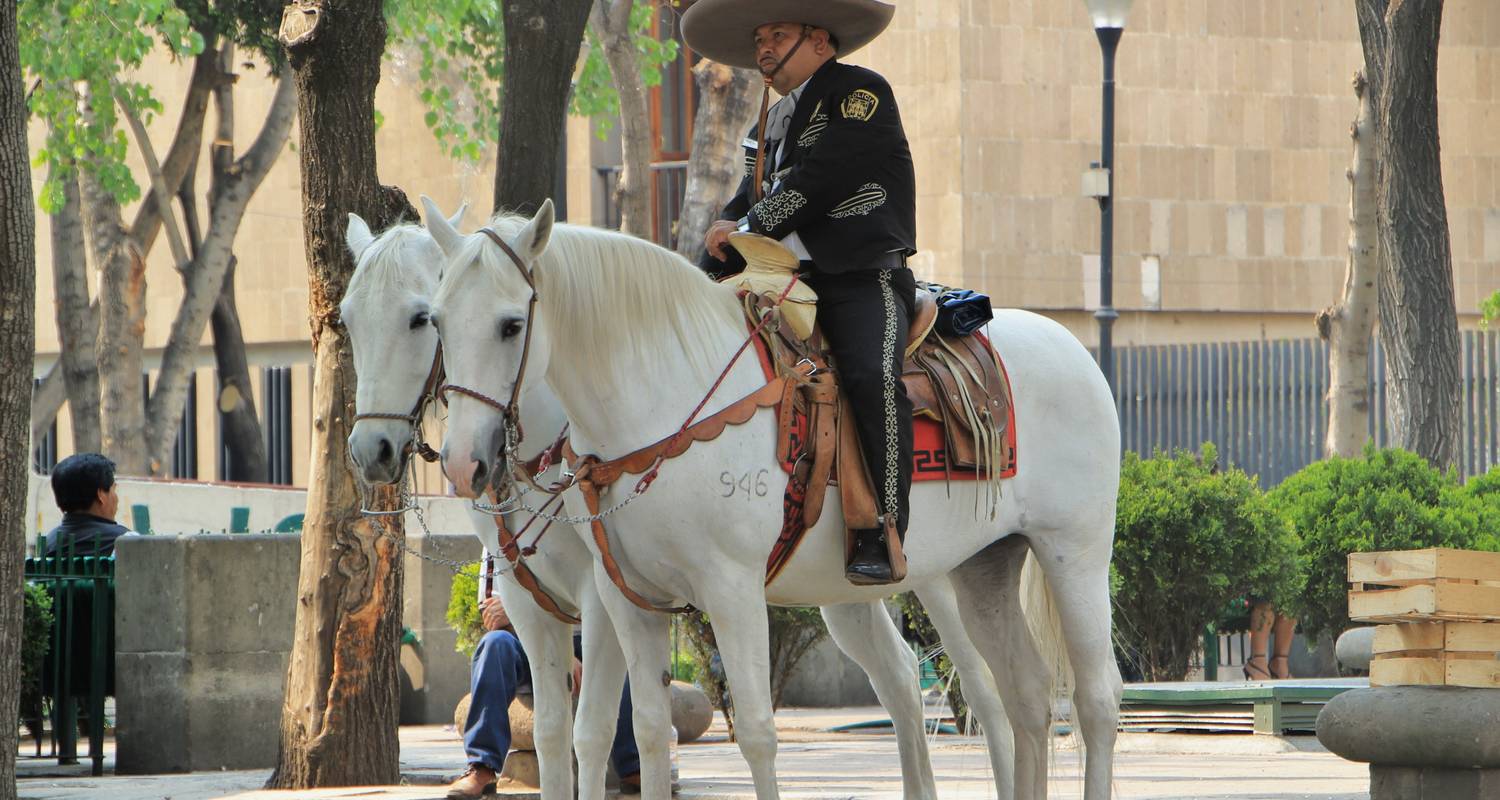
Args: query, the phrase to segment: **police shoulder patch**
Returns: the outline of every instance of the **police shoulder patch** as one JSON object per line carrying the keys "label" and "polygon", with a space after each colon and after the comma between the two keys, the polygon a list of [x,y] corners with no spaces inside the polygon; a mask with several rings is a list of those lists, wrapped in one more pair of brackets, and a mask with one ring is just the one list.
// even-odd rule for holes
{"label": "police shoulder patch", "polygon": [[859,89],[850,94],[842,101],[840,109],[844,118],[862,121],[869,121],[873,116],[879,104],[879,98],[873,93],[864,89]]}

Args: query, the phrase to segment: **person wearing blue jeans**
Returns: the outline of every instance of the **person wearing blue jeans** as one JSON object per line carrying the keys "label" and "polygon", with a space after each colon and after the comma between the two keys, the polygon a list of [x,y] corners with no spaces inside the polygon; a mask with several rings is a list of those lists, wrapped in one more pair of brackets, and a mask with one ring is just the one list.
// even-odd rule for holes
{"label": "person wearing blue jeans", "polygon": [[[464,733],[464,745],[469,764],[468,770],[451,785],[447,797],[451,800],[475,800],[493,792],[511,743],[509,708],[517,693],[531,682],[529,662],[498,597],[492,596],[481,602],[481,616],[487,632],[476,647],[471,665],[471,697]],[[611,752],[611,759],[617,774],[621,776],[622,791],[639,790],[639,759],[632,728],[632,714],[627,683],[621,701],[616,733]],[[575,636],[575,655],[581,658],[581,644]]]}

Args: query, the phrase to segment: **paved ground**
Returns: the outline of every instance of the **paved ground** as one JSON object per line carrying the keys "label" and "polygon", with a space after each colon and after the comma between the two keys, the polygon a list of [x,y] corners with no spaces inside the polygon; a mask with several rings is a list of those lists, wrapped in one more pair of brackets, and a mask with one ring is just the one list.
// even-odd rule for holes
{"label": "paved ground", "polygon": [[[1116,757],[1116,797],[1167,800],[1234,798],[1241,800],[1363,800],[1368,797],[1368,768],[1329,755],[1311,736],[1278,738],[1237,734],[1122,734]],[[358,787],[297,793],[260,791],[269,770],[154,776],[115,776],[59,775],[55,763],[23,758],[18,764],[19,797],[36,799],[109,797],[115,800],[183,800],[296,798],[443,798],[442,784],[461,770],[463,755],[458,735],[442,726],[411,726],[401,728],[402,771],[409,785],[394,787]],[[878,708],[790,709],[777,713],[782,740],[777,763],[782,797],[794,800],[901,800],[900,779],[894,737],[887,733],[827,734],[832,725],[884,717]],[[735,746],[727,742],[721,720],[701,741],[680,747],[681,800],[746,800],[753,797],[748,771]],[[990,800],[994,795],[982,739],[958,736],[937,736],[932,752],[940,795],[947,800]],[[1052,770],[1052,798],[1079,798],[1082,788],[1077,751],[1063,739]]]}

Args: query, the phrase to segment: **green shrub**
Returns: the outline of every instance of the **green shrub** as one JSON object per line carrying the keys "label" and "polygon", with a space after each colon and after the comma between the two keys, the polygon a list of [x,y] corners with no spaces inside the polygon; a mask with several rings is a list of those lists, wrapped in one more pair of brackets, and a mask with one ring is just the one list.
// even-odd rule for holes
{"label": "green shrub", "polygon": [[44,586],[27,582],[24,586],[22,643],[21,658],[20,719],[34,738],[40,736],[43,713],[43,698],[41,692],[41,676],[43,664],[51,645],[51,631],[54,620],[51,595]]}
{"label": "green shrub", "polygon": [[1122,462],[1111,579],[1117,647],[1146,680],[1180,680],[1186,675],[1206,625],[1219,618],[1234,598],[1250,595],[1279,601],[1288,593],[1294,546],[1286,526],[1268,503],[1254,480],[1239,469],[1219,469],[1216,448],[1206,442],[1198,455],[1185,451],[1145,459],[1127,452]]}
{"label": "green shrub", "polygon": [[456,633],[456,650],[472,658],[473,652],[485,632],[478,604],[478,578],[480,564],[468,564],[453,578],[446,620]]}
{"label": "green shrub", "polygon": [[[798,664],[816,644],[829,635],[817,608],[782,607],[770,606],[768,612],[770,673],[773,708],[780,708],[786,683]],[[685,649],[698,685],[705,691],[711,703],[723,713],[729,729],[729,738],[734,739],[733,705],[712,625],[706,612],[694,612],[678,616],[678,625],[687,645]]]}
{"label": "green shrub", "polygon": [[1335,457],[1309,465],[1287,479],[1268,496],[1292,528],[1299,543],[1297,566],[1299,590],[1291,595],[1282,608],[1299,620],[1302,630],[1311,639],[1326,631],[1335,635],[1349,626],[1347,599],[1347,557],[1349,553],[1419,549],[1436,546],[1496,550],[1495,533],[1500,517],[1500,476],[1492,474],[1475,478],[1462,488],[1453,474],[1443,474],[1418,455],[1399,449],[1378,450],[1368,445],[1362,457],[1349,459]]}

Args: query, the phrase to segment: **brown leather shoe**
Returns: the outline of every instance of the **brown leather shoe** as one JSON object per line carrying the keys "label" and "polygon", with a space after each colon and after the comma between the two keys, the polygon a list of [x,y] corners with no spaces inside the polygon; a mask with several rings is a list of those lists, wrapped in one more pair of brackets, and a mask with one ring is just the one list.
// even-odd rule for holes
{"label": "brown leather shoe", "polygon": [[639,771],[620,777],[619,784],[619,789],[621,795],[626,794],[639,795],[641,792],[641,777]]}
{"label": "brown leather shoe", "polygon": [[466,772],[451,784],[446,795],[447,800],[479,800],[488,794],[494,794],[496,787],[496,773],[482,764],[472,763]]}

